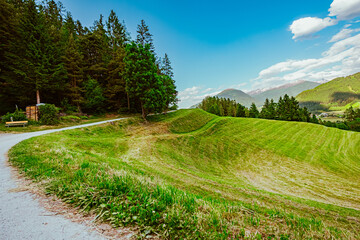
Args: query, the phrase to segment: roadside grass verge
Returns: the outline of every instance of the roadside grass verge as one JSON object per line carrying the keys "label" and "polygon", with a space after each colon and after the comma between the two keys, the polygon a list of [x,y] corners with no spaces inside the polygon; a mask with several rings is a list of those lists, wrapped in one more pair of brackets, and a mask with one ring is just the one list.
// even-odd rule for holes
{"label": "roadside grass verge", "polygon": [[[359,201],[359,151],[356,147],[360,134],[327,128],[311,124],[236,118],[221,118],[206,114],[199,110],[183,110],[163,115],[152,116],[150,123],[144,124],[138,119],[130,119],[111,124],[61,132],[27,140],[15,146],[10,153],[10,161],[28,177],[39,183],[48,194],[55,194],[64,201],[84,211],[95,213],[99,221],[109,222],[114,226],[136,226],[140,231],[139,238],[156,237],[169,239],[356,239],[360,237],[359,224],[360,220]],[[181,123],[187,121],[189,128]]]}
{"label": "roadside grass verge", "polygon": [[72,121],[65,117],[62,118],[59,124],[55,125],[42,125],[38,122],[36,122],[32,121],[32,123],[25,127],[7,127],[6,128],[5,123],[0,123],[0,134],[3,133],[19,133],[32,132],[52,129],[56,129],[73,126],[78,125],[91,123],[103,121],[108,120],[125,117],[134,117],[139,115],[137,114],[123,114],[119,115],[114,115],[108,116],[102,115],[98,116],[94,116],[88,119],[79,119],[75,121]]}

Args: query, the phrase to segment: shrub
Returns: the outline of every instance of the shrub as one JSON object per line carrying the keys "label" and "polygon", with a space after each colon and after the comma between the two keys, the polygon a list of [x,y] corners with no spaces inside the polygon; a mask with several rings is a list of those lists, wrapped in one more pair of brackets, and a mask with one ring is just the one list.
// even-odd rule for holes
{"label": "shrub", "polygon": [[66,98],[65,98],[61,101],[62,111],[69,114],[70,113],[78,112],[76,111],[78,110],[77,107],[70,104],[68,99]]}
{"label": "shrub", "polygon": [[23,121],[27,120],[27,118],[25,114],[20,110],[17,109],[14,113],[8,113],[3,116],[2,117],[2,122],[7,122],[11,121],[11,116],[13,120],[14,121]]}
{"label": "shrub", "polygon": [[88,82],[87,80],[84,84],[85,92],[85,102],[84,107],[87,112],[98,113],[104,112],[104,106],[105,98],[103,95],[103,90],[97,80],[93,79],[89,77]]}
{"label": "shrub", "polygon": [[349,127],[344,123],[336,123],[336,127],[340,129],[347,130],[349,130]]}
{"label": "shrub", "polygon": [[54,125],[59,123],[59,119],[58,110],[53,104],[44,104],[46,105],[41,105],[39,109],[40,114],[39,119],[41,123],[41,124],[50,125]]}
{"label": "shrub", "polygon": [[69,122],[78,122],[82,119],[80,117],[72,115],[67,115],[69,116],[62,116],[61,119],[62,121]]}
{"label": "shrub", "polygon": [[81,118],[79,119],[85,120],[89,119],[89,117],[84,115],[82,115],[78,117]]}

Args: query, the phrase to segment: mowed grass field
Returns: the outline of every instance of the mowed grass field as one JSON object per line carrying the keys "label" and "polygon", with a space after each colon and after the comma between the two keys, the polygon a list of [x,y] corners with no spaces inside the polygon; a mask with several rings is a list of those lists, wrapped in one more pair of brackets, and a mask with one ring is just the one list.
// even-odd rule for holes
{"label": "mowed grass field", "polygon": [[198,109],[190,110],[181,110],[163,115],[152,116],[147,124],[136,118],[125,120],[118,123],[62,132],[27,140],[14,147],[10,153],[10,161],[27,176],[33,178],[50,194],[55,194],[66,202],[87,212],[94,212],[99,220],[108,222],[114,226],[133,226],[139,230],[139,238],[146,237],[170,239],[354,239],[360,239],[360,133],[341,130],[308,123],[276,121],[259,119],[218,117]]}

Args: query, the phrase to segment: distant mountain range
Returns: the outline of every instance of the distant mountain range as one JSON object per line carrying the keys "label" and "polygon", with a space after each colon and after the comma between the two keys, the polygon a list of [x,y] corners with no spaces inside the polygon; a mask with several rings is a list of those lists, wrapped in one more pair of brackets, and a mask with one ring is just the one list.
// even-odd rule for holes
{"label": "distant mountain range", "polygon": [[300,93],[306,90],[314,88],[320,85],[319,83],[308,81],[299,81],[297,82],[283,85],[273,88],[265,90],[257,90],[247,93],[255,99],[256,99],[256,104],[261,105],[265,102],[266,98],[271,99],[273,99],[276,103],[280,97],[280,96],[284,96],[286,94],[290,96],[296,96]]}
{"label": "distant mountain range", "polygon": [[342,111],[346,109],[351,106],[356,107],[360,107],[360,72],[349,76],[337,78],[328,82],[322,84],[312,89],[302,92],[298,95],[296,97],[300,104],[300,105],[305,106],[314,112],[321,111]]}
{"label": "distant mountain range", "polygon": [[[257,90],[246,93],[240,90],[234,89],[226,89],[215,96],[221,98],[228,98],[248,107],[254,102],[258,106],[262,106],[266,98],[273,99],[276,103],[280,96],[284,96],[286,94],[290,96],[294,96],[299,101],[301,106],[306,106],[311,112],[332,111],[343,111],[351,106],[355,107],[360,107],[360,73],[356,73],[356,74],[345,77],[338,78],[322,84],[316,82],[306,81],[301,81],[294,83],[282,85],[271,89]],[[199,104],[192,106],[192,108],[197,106]]]}
{"label": "distant mountain range", "polygon": [[241,104],[247,107],[251,107],[250,106],[253,102],[256,103],[256,99],[251,96],[240,90],[234,89],[227,89],[216,95],[216,96],[220,98],[228,98],[232,100],[235,100],[236,102]]}
{"label": "distant mountain range", "polygon": [[[287,94],[294,97],[303,91],[313,88],[321,84],[308,81],[301,81],[299,82],[282,85],[274,88],[261,90],[260,89],[246,93],[240,90],[236,89],[227,89],[223,91],[216,95],[217,97],[222,98],[228,98],[237,102],[249,108],[253,102],[258,106],[262,106],[266,98],[271,99],[278,102],[279,97]],[[197,108],[198,104],[197,104],[189,108]]]}

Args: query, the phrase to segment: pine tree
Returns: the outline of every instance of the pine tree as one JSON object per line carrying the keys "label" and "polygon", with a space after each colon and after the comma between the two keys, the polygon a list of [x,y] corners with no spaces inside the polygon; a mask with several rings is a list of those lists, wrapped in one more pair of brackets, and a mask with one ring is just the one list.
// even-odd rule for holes
{"label": "pine tree", "polygon": [[137,44],[141,44],[144,48],[147,43],[150,47],[150,51],[154,54],[155,54],[155,48],[154,46],[152,36],[154,36],[150,33],[149,28],[146,24],[144,20],[141,20],[141,23],[138,25],[137,30],[137,37],[136,42]]}
{"label": "pine tree", "polygon": [[16,47],[17,39],[19,38],[17,29],[18,31],[19,22],[17,17],[18,11],[14,5],[5,0],[0,0],[0,14],[1,18],[0,25],[0,90],[0,113],[3,113],[13,111],[15,104],[19,104],[18,102],[19,90],[16,84],[17,77],[14,70],[16,70],[16,57],[15,57],[17,46]]}
{"label": "pine tree", "polygon": [[76,40],[78,37],[76,31],[76,27],[75,22],[72,17],[70,12],[67,12],[67,14],[64,21],[62,28],[62,36],[63,40],[61,40],[67,42],[65,43],[66,45],[69,38],[70,35],[73,35],[73,38]]}
{"label": "pine tree", "polygon": [[268,108],[269,119],[275,119],[276,117],[276,105],[277,105],[272,98],[270,101],[270,104]]}
{"label": "pine tree", "polygon": [[63,62],[63,58],[66,46],[66,45],[62,40],[63,13],[64,10],[62,4],[53,0],[47,0],[43,6],[39,10],[44,12],[45,20],[46,31],[49,36],[49,41],[46,45],[46,54],[49,62],[48,75],[49,85],[47,90],[47,94],[44,95],[45,99],[45,102],[60,103],[63,96],[62,95],[65,89],[62,87],[65,85],[66,73]]}
{"label": "pine tree", "polygon": [[270,102],[269,99],[266,99],[263,106],[261,111],[259,115],[260,118],[269,119],[274,119],[275,117],[275,109],[276,105],[273,100],[272,98]]}
{"label": "pine tree", "polygon": [[155,58],[150,49],[150,45],[146,44],[144,48],[141,44],[135,44],[134,42],[126,46],[126,55],[125,59],[126,67],[126,73],[125,77],[126,81],[126,90],[129,94],[131,98],[139,101],[143,119],[146,120],[147,115],[151,112],[162,112],[166,107],[166,92],[161,78],[157,74],[157,69],[155,63]]}
{"label": "pine tree", "polygon": [[160,72],[160,75],[162,75],[162,77],[166,93],[167,99],[167,106],[168,108],[171,104],[176,105],[177,101],[178,101],[177,97],[177,93],[174,78],[173,80],[174,75],[172,69],[171,63],[169,58],[167,54],[165,52],[165,55],[162,61]]}
{"label": "pine tree", "polygon": [[100,19],[94,23],[93,31],[79,37],[80,41],[80,48],[83,58],[84,71],[84,75],[91,78],[96,79],[103,89],[107,84],[106,71],[107,73],[107,65],[111,58],[111,51],[109,47],[108,39],[103,21],[103,17],[104,16],[100,15]]}
{"label": "pine tree", "polygon": [[124,60],[125,54],[125,44],[129,41],[129,37],[124,24],[121,24],[118,18],[112,9],[106,24],[107,28],[107,33],[109,40],[109,46],[111,49],[111,58],[107,66],[107,77],[106,82],[107,82],[105,95],[106,95],[109,102],[110,109],[114,110],[118,110],[122,107],[127,105],[129,109],[130,102],[125,89],[125,81],[124,77],[125,71],[125,64]]}
{"label": "pine tree", "polygon": [[266,99],[259,115],[260,118],[263,118],[268,119],[269,117],[269,111],[270,103],[267,97]]}
{"label": "pine tree", "polygon": [[120,23],[120,22],[116,14],[112,9],[106,23],[107,29],[107,34],[109,38],[109,44],[113,51],[116,51],[117,46],[118,47],[123,47],[129,42],[130,38],[124,23]]}
{"label": "pine tree", "polygon": [[127,97],[127,93],[125,87],[126,85],[124,76],[125,74],[125,63],[124,59],[126,54],[124,47],[118,47],[113,53],[112,59],[110,61],[107,67],[107,83],[106,90],[105,94],[110,104],[110,108],[114,110],[118,110],[122,107],[129,106],[129,100]]}
{"label": "pine tree", "polygon": [[249,111],[249,117],[252,118],[258,118],[259,116],[259,112],[255,104],[256,103],[252,103],[250,108]]}
{"label": "pine tree", "polygon": [[23,53],[18,55],[19,59],[18,72],[24,79],[22,87],[27,88],[30,92],[34,91],[36,94],[37,103],[41,103],[40,94],[43,91],[53,92],[60,85],[55,82],[56,78],[56,70],[57,65],[52,65],[54,62],[51,54],[55,47],[46,24],[46,17],[42,7],[37,6],[34,0],[29,0],[25,5],[23,14],[21,19],[20,30],[20,36],[21,42],[18,49]]}
{"label": "pine tree", "polygon": [[70,34],[64,58],[63,58],[66,71],[67,71],[67,79],[68,79],[66,88],[68,91],[67,95],[70,99],[71,103],[77,107],[79,112],[81,112],[81,104],[85,101],[82,95],[83,91],[82,85],[83,79],[83,73],[81,64],[82,60],[82,57],[78,51],[74,38],[72,34]]}
{"label": "pine tree", "polygon": [[166,75],[173,79],[174,77],[173,69],[171,65],[171,62],[167,54],[165,52],[165,55],[163,59],[162,58],[162,63],[161,70],[162,74]]}
{"label": "pine tree", "polygon": [[245,107],[243,105],[239,104],[237,104],[236,115],[236,117],[246,117]]}

